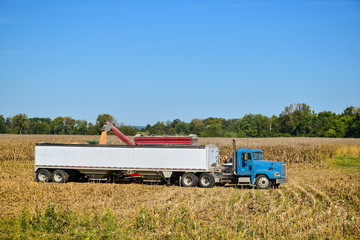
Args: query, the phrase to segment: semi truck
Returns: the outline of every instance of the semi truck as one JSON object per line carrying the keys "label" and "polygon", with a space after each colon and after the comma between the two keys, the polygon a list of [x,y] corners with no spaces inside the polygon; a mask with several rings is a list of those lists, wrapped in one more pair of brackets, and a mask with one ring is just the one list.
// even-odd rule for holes
{"label": "semi truck", "polygon": [[[237,150],[235,140],[232,158],[225,165],[220,166],[219,148],[215,145],[199,145],[194,136],[176,137],[165,137],[159,140],[159,137],[141,138],[138,145],[133,143],[110,123],[106,123],[103,129],[99,145],[79,144],[69,144],[39,143],[35,144],[35,181],[40,182],[50,182],[61,183],[80,178],[99,181],[112,179],[119,180],[140,180],[144,182],[164,182],[169,185],[175,183],[182,187],[195,187],[210,188],[217,184],[221,185],[228,184],[255,186],[260,189],[266,189],[272,187],[279,187],[280,184],[288,181],[286,162],[264,161],[262,155],[262,150],[241,148]],[[106,145],[106,133],[111,131],[126,143],[126,145]],[[154,144],[148,143],[153,140]],[[189,138],[193,140],[188,142]]]}

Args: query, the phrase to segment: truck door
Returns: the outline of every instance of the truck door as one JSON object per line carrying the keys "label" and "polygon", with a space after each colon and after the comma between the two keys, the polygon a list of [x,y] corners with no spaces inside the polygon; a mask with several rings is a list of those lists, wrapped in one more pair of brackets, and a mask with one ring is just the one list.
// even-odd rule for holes
{"label": "truck door", "polygon": [[241,159],[238,159],[238,169],[237,173],[240,175],[251,175],[253,171],[252,166],[253,168],[253,163],[252,156],[251,152],[243,152],[240,154],[242,155],[237,157]]}

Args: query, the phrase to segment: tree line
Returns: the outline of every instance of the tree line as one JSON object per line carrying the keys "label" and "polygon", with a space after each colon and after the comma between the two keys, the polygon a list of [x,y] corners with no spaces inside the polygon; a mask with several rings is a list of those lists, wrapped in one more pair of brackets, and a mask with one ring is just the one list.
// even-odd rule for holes
{"label": "tree line", "polygon": [[360,108],[351,106],[346,108],[341,114],[337,114],[330,111],[324,111],[316,113],[305,103],[288,105],[278,116],[274,115],[270,117],[265,116],[261,114],[247,114],[241,118],[233,119],[227,119],[210,117],[205,119],[192,119],[189,123],[176,119],[172,121],[159,121],[153,125],[148,124],[145,128],[139,129],[133,126],[118,124],[116,119],[109,114],[100,114],[94,124],[85,120],[76,120],[69,116],[65,117],[60,116],[54,119],[46,118],[28,118],[26,114],[19,114],[5,118],[0,114],[0,133],[25,134],[67,134],[96,135],[101,133],[103,124],[108,121],[110,122],[126,135],[133,135],[140,133],[159,135],[180,135],[195,134],[201,137],[311,137],[352,137],[356,138],[360,137]]}

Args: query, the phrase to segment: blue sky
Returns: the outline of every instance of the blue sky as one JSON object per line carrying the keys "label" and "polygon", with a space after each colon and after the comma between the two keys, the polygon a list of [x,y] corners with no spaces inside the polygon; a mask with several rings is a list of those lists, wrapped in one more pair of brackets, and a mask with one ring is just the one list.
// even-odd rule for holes
{"label": "blue sky", "polygon": [[347,106],[360,106],[360,1],[321,0],[313,1],[239,0],[197,1],[174,0],[168,1],[87,1],[83,0],[63,1],[48,0],[36,1],[0,0],[0,113],[6,117],[25,112],[30,117],[48,117],[67,116],[94,122],[100,113],[110,113],[120,122],[132,125],[144,125],[178,118],[187,122],[194,118],[220,117],[225,118],[238,118],[249,113],[260,113],[268,116],[280,114],[284,107],[294,103],[307,103],[316,113],[327,109],[340,114]]}

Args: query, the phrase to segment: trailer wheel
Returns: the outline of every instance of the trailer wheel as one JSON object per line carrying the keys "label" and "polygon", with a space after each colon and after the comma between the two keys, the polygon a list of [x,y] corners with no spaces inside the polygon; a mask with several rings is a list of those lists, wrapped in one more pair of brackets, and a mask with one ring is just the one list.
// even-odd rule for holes
{"label": "trailer wheel", "polygon": [[195,174],[191,173],[186,173],[182,175],[181,180],[181,186],[186,187],[192,187],[196,186],[198,182],[198,178]]}
{"label": "trailer wheel", "polygon": [[199,180],[199,187],[206,188],[212,188],[214,186],[215,182],[214,178],[211,174],[207,173],[204,173],[200,175]]}
{"label": "trailer wheel", "polygon": [[52,174],[52,181],[56,183],[66,183],[64,182],[68,181],[68,175],[65,171],[61,170],[57,169],[59,170],[55,170]]}
{"label": "trailer wheel", "polygon": [[258,189],[267,189],[271,187],[272,186],[272,182],[270,181],[266,175],[260,175],[258,176],[257,176],[255,180],[255,184]]}
{"label": "trailer wheel", "polygon": [[49,170],[45,169],[41,169],[36,172],[35,178],[37,182],[51,182],[52,178],[51,177],[51,172]]}

